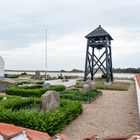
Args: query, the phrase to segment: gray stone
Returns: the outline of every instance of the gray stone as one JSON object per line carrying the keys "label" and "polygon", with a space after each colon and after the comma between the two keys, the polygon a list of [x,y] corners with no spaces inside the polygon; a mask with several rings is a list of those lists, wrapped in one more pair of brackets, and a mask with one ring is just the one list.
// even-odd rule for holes
{"label": "gray stone", "polygon": [[111,86],[112,84],[112,82],[105,82],[104,84],[108,86]]}
{"label": "gray stone", "polygon": [[83,86],[83,90],[84,94],[88,94],[89,90],[89,85],[88,84],[84,84]]}
{"label": "gray stone", "polygon": [[91,90],[95,90],[96,88],[95,81],[92,81],[90,86]]}
{"label": "gray stone", "polygon": [[41,80],[42,76],[41,78],[40,71],[36,71],[35,74],[35,78]]}
{"label": "gray stone", "polygon": [[55,91],[47,91],[46,93],[42,95],[42,109],[45,111],[50,111],[56,109],[60,104],[60,100],[59,93]]}
{"label": "gray stone", "polygon": [[50,83],[44,83],[43,86],[43,88],[48,88],[50,85]]}

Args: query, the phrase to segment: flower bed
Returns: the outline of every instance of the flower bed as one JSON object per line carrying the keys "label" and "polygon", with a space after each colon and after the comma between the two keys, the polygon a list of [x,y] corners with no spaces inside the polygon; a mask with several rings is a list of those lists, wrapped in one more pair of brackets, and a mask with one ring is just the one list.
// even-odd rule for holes
{"label": "flower bed", "polygon": [[13,95],[25,97],[41,97],[43,93],[44,94],[47,90],[53,90],[60,91],[60,98],[63,99],[75,100],[82,101],[86,101],[90,102],[95,99],[95,97],[99,96],[100,94],[101,96],[101,91],[95,90],[90,90],[88,94],[84,94],[82,90],[78,89],[74,88],[76,89],[69,89],[65,90],[64,91],[65,87],[60,85],[50,86],[47,88],[42,88],[42,86],[38,85],[40,86],[36,86],[22,87],[16,87],[18,86],[13,87],[9,87],[5,90],[7,95]]}
{"label": "flower bed", "polygon": [[39,85],[37,86],[31,86],[21,87],[15,86],[9,87],[5,89],[6,94],[11,95],[21,96],[24,97],[41,97],[42,93],[43,94],[48,90],[62,91],[65,90],[65,87],[61,85],[56,85],[54,86],[52,85],[47,88],[41,88],[43,87]]}
{"label": "flower bed", "polygon": [[90,102],[96,98],[96,97],[101,95],[101,91],[96,90],[92,90],[87,93],[89,94],[84,94],[82,90],[78,89],[74,88],[76,89],[69,89],[61,92],[60,94],[60,98],[62,99],[77,100],[82,101],[86,101]]}
{"label": "flower bed", "polygon": [[46,132],[51,135],[55,134],[59,132],[69,123],[79,115],[82,111],[82,105],[80,102],[76,101],[61,100],[60,107],[59,106],[56,110],[48,112],[40,111],[29,110],[23,109],[26,107],[35,104],[39,104],[41,103],[41,99],[39,98],[23,98],[14,96],[14,97],[9,96],[5,96],[6,98],[6,100],[3,100],[4,95],[3,97],[2,95],[0,98],[0,122],[4,122],[13,124],[24,127],[40,131]]}

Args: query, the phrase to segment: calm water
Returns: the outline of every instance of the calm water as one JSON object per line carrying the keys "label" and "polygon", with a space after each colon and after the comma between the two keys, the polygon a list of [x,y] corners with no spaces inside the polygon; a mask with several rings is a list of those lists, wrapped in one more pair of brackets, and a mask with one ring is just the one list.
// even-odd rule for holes
{"label": "calm water", "polygon": [[[47,74],[51,76],[52,77],[58,77],[58,75],[62,74],[64,76],[74,76],[83,77],[84,75],[84,73],[71,73],[63,72],[65,73],[61,72],[48,72]],[[134,78],[135,74],[129,73],[115,73],[112,75],[116,78],[130,78],[128,79]],[[13,72],[9,71],[5,71],[5,74],[20,74],[24,72],[26,71],[21,72],[17,72],[11,71]],[[94,76],[97,77],[101,77],[102,73],[98,73]],[[35,74],[35,72],[26,72],[29,74]],[[44,75],[46,73],[42,72],[41,71],[41,75]]]}

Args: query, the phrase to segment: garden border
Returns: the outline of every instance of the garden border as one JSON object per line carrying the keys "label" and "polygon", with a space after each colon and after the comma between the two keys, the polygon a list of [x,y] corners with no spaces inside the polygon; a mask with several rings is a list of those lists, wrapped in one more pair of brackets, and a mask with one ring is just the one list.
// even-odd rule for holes
{"label": "garden border", "polygon": [[134,80],[135,80],[135,84],[137,96],[138,109],[139,115],[139,119],[140,117],[140,74],[136,74]]}

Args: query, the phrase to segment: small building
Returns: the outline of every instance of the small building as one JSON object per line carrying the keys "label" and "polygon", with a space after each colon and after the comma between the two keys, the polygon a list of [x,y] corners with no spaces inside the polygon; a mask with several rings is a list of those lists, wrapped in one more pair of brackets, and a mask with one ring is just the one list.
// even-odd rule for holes
{"label": "small building", "polygon": [[4,78],[4,69],[5,63],[2,57],[0,55],[0,80],[3,80]]}

